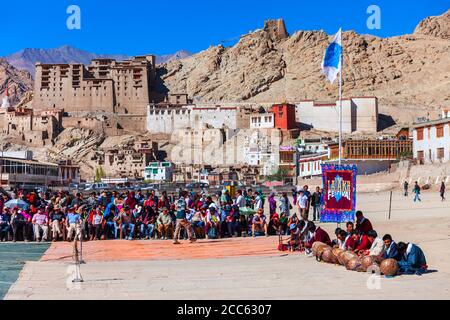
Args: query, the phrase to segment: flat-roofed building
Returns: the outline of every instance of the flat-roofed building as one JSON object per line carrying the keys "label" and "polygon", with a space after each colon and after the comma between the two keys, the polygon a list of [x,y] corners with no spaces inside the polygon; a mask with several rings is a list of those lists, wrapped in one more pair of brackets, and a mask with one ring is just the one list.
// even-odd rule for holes
{"label": "flat-roofed building", "polygon": [[168,162],[150,162],[148,166],[145,168],[144,175],[144,179],[147,181],[170,182],[172,181],[174,168],[172,163]]}
{"label": "flat-roofed building", "polygon": [[439,163],[448,162],[450,159],[450,117],[446,117],[441,119],[432,121],[428,121],[416,124],[413,127],[413,156],[420,164],[429,163]]}
{"label": "flat-roofed building", "polygon": [[[378,129],[378,99],[375,97],[353,97],[342,100],[342,113],[343,123],[342,128],[344,133],[361,132],[372,133],[376,133]],[[339,101],[335,102],[319,102],[311,100],[300,101],[296,106],[296,121],[302,125],[313,128],[317,130],[335,132],[339,132]]]}

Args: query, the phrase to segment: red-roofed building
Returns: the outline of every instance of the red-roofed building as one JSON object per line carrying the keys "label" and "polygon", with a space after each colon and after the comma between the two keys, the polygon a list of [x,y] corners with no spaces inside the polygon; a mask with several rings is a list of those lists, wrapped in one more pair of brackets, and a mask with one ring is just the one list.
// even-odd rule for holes
{"label": "red-roofed building", "polygon": [[297,128],[296,121],[296,106],[291,104],[278,104],[272,106],[272,111],[274,114],[275,129],[276,128],[283,130],[289,130]]}

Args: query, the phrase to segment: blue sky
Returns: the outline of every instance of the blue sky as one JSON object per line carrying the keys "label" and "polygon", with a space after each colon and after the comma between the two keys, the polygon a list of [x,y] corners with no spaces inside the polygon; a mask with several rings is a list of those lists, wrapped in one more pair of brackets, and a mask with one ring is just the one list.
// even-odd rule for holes
{"label": "blue sky", "polygon": [[[323,30],[333,35],[341,25],[344,30],[354,30],[360,33],[374,34],[383,37],[411,33],[419,21],[427,16],[441,14],[450,8],[449,0],[410,1],[406,0],[343,0],[339,1],[323,0],[232,0],[214,1],[194,0],[190,1],[172,0],[126,0],[24,0],[8,2],[8,6],[3,6],[0,23],[4,29],[0,57],[25,48],[51,48],[67,44],[86,50],[99,53],[139,55],[147,53],[160,54],[172,53],[182,49],[197,52],[248,32],[262,27],[265,19],[284,17],[288,31],[292,33],[297,30]],[[66,26],[66,8],[73,3],[81,8],[81,30],[68,30]],[[381,10],[381,30],[369,30],[365,24],[369,15],[365,12],[370,4],[377,4]],[[225,45],[233,44],[228,41]]]}

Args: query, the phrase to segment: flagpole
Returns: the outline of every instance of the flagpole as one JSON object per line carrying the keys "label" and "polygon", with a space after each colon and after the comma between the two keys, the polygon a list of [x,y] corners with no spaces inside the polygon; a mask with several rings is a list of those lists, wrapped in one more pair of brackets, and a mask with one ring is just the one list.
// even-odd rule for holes
{"label": "flagpole", "polygon": [[340,59],[341,69],[339,73],[339,165],[343,164],[342,163],[342,122],[343,118],[342,113],[342,86],[343,60],[343,45],[340,56]]}

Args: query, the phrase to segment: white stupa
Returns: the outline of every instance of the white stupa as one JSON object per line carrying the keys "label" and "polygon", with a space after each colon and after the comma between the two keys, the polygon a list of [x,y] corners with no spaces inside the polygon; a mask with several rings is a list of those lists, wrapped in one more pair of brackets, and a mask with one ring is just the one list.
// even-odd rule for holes
{"label": "white stupa", "polygon": [[4,109],[6,109],[10,108],[9,98],[8,87],[7,87],[5,92],[5,96],[3,97],[2,104],[1,108]]}

